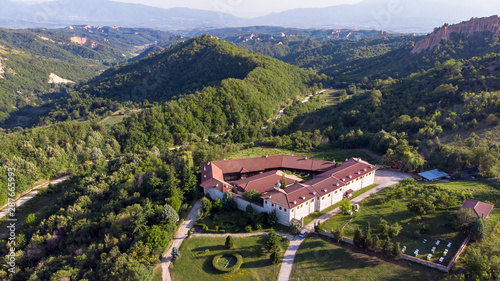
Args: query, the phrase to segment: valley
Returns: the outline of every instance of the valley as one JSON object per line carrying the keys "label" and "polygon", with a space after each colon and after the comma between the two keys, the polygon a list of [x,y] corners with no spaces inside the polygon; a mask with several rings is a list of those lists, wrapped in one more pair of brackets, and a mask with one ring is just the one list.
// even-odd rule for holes
{"label": "valley", "polygon": [[[348,276],[345,280],[405,280],[414,275],[423,280],[487,280],[500,278],[500,264],[498,211],[500,170],[500,23],[497,16],[470,19],[458,24],[445,24],[427,35],[348,28],[305,28],[266,26],[238,27],[227,25],[165,31],[136,26],[60,25],[64,20],[61,15],[52,28],[0,29],[0,165],[3,172],[15,167],[16,174],[0,173],[0,205],[6,204],[13,195],[28,194],[30,201],[18,208],[15,250],[8,243],[7,231],[3,235],[0,252],[4,257],[13,251],[16,262],[15,275],[2,266],[0,280],[190,280],[194,278],[210,280],[326,280]],[[376,184],[385,173],[417,178],[420,172],[437,169],[450,175],[445,181],[426,183],[402,180],[352,191],[353,202],[363,207],[357,215],[333,212],[347,201],[341,201],[302,219],[299,230],[279,223],[269,213],[233,207],[231,197],[244,197],[257,206],[262,205],[263,193],[240,195],[235,191],[215,200],[203,186],[203,167],[214,161],[283,155],[327,161],[333,167],[349,161],[365,161],[377,171]],[[352,239],[356,231],[385,218],[401,225],[403,235],[398,237],[376,229],[382,239],[417,248],[424,237],[447,237],[457,247],[472,230],[455,226],[456,214],[465,199],[473,199],[496,205],[487,221],[477,218],[469,224],[480,224],[482,237],[470,243],[448,275],[406,261],[395,260],[389,252],[367,246],[362,249],[321,236],[322,230],[336,234],[340,227]],[[241,269],[223,274],[212,260],[219,254],[228,267],[232,255],[242,255]],[[57,185],[36,192],[37,182],[57,177],[63,170],[69,175]],[[283,170],[297,181],[309,182],[317,175],[299,169]],[[434,205],[434,212],[414,212],[411,206],[416,199]],[[271,228],[288,238],[270,246]],[[169,10],[150,10],[151,18],[163,18]],[[217,21],[213,13],[204,13],[209,24]],[[227,235],[235,235],[232,247],[225,244]],[[436,221],[440,224],[431,231],[424,226]],[[311,233],[301,238],[298,234],[303,228]],[[9,190],[8,182],[15,182],[15,191]],[[181,24],[191,25],[188,15]],[[289,277],[279,277],[281,268]],[[390,267],[394,269],[388,277],[384,275]],[[294,252],[291,262],[287,249]],[[101,9],[110,9],[106,2]]]}

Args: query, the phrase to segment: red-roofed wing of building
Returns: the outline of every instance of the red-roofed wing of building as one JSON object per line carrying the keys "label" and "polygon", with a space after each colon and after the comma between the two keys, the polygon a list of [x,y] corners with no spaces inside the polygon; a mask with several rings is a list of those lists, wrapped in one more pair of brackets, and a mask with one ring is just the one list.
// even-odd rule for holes
{"label": "red-roofed wing of building", "polygon": [[494,207],[493,205],[478,201],[477,200],[467,199],[464,203],[460,209],[470,209],[479,217],[483,216],[486,220],[489,216]]}

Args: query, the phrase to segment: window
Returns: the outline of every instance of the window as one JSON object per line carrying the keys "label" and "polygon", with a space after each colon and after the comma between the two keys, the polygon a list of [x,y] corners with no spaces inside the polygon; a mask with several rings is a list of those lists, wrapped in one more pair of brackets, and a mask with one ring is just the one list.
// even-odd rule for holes
{"label": "window", "polygon": [[274,204],[272,204],[272,207],[274,207]]}
{"label": "window", "polygon": [[267,204],[267,201],[264,201],[265,204]]}
{"label": "window", "polygon": [[287,209],[284,209],[284,212],[287,212]]}
{"label": "window", "polygon": [[335,191],[335,195],[337,192],[339,191]]}
{"label": "window", "polygon": [[311,202],[314,202],[314,199],[312,199]]}
{"label": "window", "polygon": [[303,207],[303,204],[301,204],[301,207]]}
{"label": "window", "polygon": [[279,210],[282,210],[282,207],[280,205]]}
{"label": "window", "polygon": [[306,202],[306,205],[308,205],[308,202]]}
{"label": "window", "polygon": [[331,194],[328,194],[328,197],[331,197]]}
{"label": "window", "polygon": [[324,198],[326,197],[322,197],[322,200],[326,199]]}
{"label": "window", "polygon": [[291,212],[294,212],[294,209],[292,209]]}

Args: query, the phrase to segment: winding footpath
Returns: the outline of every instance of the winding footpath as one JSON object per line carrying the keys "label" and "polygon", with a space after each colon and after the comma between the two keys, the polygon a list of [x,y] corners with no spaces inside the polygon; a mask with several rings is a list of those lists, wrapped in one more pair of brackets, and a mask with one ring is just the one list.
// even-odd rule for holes
{"label": "winding footpath", "polygon": [[[352,204],[358,203],[372,194],[376,193],[392,185],[397,184],[401,180],[405,178],[410,178],[410,176],[406,174],[388,170],[380,170],[376,172],[375,182],[378,186],[351,200]],[[292,270],[294,260],[298,249],[305,238],[301,238],[297,235],[291,242],[284,256],[278,279],[278,281],[288,281]],[[314,220],[304,227],[307,231],[312,232],[316,223],[321,223],[340,213],[339,207]]]}
{"label": "winding footpath", "polygon": [[[30,190],[31,191],[27,193],[16,199],[16,208],[18,208],[26,203],[30,200],[34,198],[39,192],[38,190],[40,189],[44,189],[48,188],[49,184],[51,184],[55,185],[60,183],[68,179],[68,176],[64,176],[62,177],[49,182],[48,184],[43,184],[36,186]],[[8,215],[9,211],[8,204],[5,205],[1,207],[2,211],[0,211],[0,219],[1,219]]]}
{"label": "winding footpath", "polygon": [[194,227],[194,225],[199,216],[198,212],[201,208],[201,202],[199,199],[194,205],[187,217],[180,227],[173,241],[161,260],[162,272],[162,281],[171,281],[171,275],[169,269],[172,259],[172,254],[171,256],[172,248],[175,247],[180,248],[182,243],[187,236],[188,230]]}

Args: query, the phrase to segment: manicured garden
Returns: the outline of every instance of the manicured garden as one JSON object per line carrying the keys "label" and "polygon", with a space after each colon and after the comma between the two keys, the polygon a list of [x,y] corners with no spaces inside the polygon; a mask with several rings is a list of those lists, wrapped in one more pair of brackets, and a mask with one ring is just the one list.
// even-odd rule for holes
{"label": "manicured garden", "polygon": [[[452,244],[442,264],[447,265],[466,237],[464,233],[453,226],[452,220],[465,199],[469,198],[472,194],[441,189],[434,186],[416,184],[414,181],[409,185],[401,184],[388,188],[375,194],[361,202],[359,212],[355,212],[353,216],[347,214],[334,216],[323,225],[324,229],[334,232],[343,227],[344,237],[354,238],[355,232],[358,228],[365,231],[370,223],[372,237],[376,235],[383,241],[390,235],[392,243],[400,242],[400,247],[406,246],[406,254],[413,256],[415,250],[419,250],[417,257],[424,259],[431,253],[432,247],[437,246],[430,261],[437,263],[450,241]],[[429,210],[422,213],[409,211],[408,205],[417,202],[434,202],[434,210]],[[439,245],[435,244],[440,239]],[[400,229],[394,231],[390,229]]]}
{"label": "manicured garden", "polygon": [[377,254],[365,251],[344,243],[339,244],[335,243],[330,239],[322,236],[314,235],[305,240],[301,245],[296,255],[290,279],[294,281],[323,280],[355,281],[366,280],[430,280],[435,281],[442,280],[445,276],[445,274],[433,269],[417,264],[402,260],[396,260],[392,257],[385,258],[382,254]]}
{"label": "manicured garden", "polygon": [[[281,263],[273,264],[270,258],[271,254],[266,248],[266,244],[268,236],[265,235],[256,237],[233,237],[234,243],[231,249],[225,246],[226,237],[205,237],[201,236],[188,238],[183,243],[180,249],[181,256],[173,264],[171,271],[172,280],[205,280],[203,281],[232,279],[243,280],[271,280],[275,281],[279,273]],[[233,260],[234,255],[241,255],[242,261],[239,271],[233,272],[223,272],[217,269],[213,266],[214,258],[217,257],[216,263],[223,267],[227,267],[236,264],[237,260]],[[287,239],[281,239],[281,254],[283,254],[289,243]]]}

